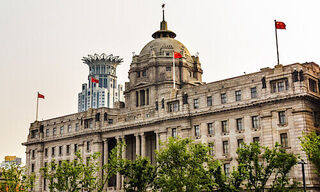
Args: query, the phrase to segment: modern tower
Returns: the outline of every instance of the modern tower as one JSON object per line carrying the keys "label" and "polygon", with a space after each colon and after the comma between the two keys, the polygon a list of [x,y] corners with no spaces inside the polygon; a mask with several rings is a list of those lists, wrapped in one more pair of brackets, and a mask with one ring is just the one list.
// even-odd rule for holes
{"label": "modern tower", "polygon": [[[116,69],[118,65],[123,61],[119,56],[107,55],[103,53],[101,55],[97,54],[91,55],[86,56],[88,57],[83,57],[82,61],[89,66],[88,84],[86,83],[82,84],[82,91],[78,95],[78,112],[82,112],[87,110],[90,108],[98,108],[103,107],[114,108],[114,102],[120,101],[124,101],[123,92],[123,86],[117,84],[117,80]],[[92,78],[99,80],[99,82],[97,83],[92,82]]]}

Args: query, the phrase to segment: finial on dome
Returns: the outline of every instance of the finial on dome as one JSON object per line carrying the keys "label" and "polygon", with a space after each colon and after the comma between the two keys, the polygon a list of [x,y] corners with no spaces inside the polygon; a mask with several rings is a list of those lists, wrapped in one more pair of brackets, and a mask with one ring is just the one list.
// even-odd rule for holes
{"label": "finial on dome", "polygon": [[163,16],[163,21],[165,21],[165,13],[164,12],[165,4],[163,2],[162,6]]}
{"label": "finial on dome", "polygon": [[160,30],[155,32],[152,36],[154,38],[159,38],[166,37],[175,38],[176,36],[177,35],[173,32],[169,30],[168,31],[167,22],[165,20],[165,11],[164,13],[165,4],[162,4],[163,19],[160,24]]}

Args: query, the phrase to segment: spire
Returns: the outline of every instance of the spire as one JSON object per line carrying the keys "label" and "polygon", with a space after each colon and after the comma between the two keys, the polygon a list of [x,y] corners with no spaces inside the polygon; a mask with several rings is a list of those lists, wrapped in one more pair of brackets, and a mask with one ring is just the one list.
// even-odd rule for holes
{"label": "spire", "polygon": [[165,12],[164,7],[165,9],[165,4],[162,4],[163,19],[160,24],[160,30],[155,32],[152,36],[153,38],[157,38],[166,37],[175,38],[176,36],[177,35],[173,32],[169,30],[168,31],[167,22],[165,20]]}

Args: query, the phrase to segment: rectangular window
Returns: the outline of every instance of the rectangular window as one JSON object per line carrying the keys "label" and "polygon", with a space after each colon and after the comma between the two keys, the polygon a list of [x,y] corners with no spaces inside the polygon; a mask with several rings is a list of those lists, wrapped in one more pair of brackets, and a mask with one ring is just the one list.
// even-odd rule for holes
{"label": "rectangular window", "polygon": [[221,103],[224,104],[227,102],[226,93],[222,93],[221,96]]}
{"label": "rectangular window", "polygon": [[285,111],[280,111],[279,113],[278,111],[279,123],[279,124],[284,125],[282,124],[286,124],[286,118]]}
{"label": "rectangular window", "polygon": [[282,81],[278,82],[277,83],[279,93],[280,92],[284,91],[284,82]]}
{"label": "rectangular window", "polygon": [[59,155],[62,155],[62,146],[59,146]]}
{"label": "rectangular window", "polygon": [[169,72],[167,71],[171,71],[171,67],[166,67],[166,71]]}
{"label": "rectangular window", "polygon": [[212,96],[208,96],[207,99],[207,106],[212,106]]}
{"label": "rectangular window", "polygon": [[260,138],[258,137],[253,137],[253,142],[255,142],[259,143],[260,142]]}
{"label": "rectangular window", "polygon": [[62,135],[64,131],[64,126],[61,126],[60,129],[60,134]]}
{"label": "rectangular window", "polygon": [[48,148],[45,148],[45,157],[48,157]]}
{"label": "rectangular window", "polygon": [[258,116],[254,116],[250,117],[252,118],[252,128],[254,129],[258,129],[259,127],[259,120]]}
{"label": "rectangular window", "polygon": [[228,141],[223,141],[223,154],[228,154],[229,152],[229,150]]}
{"label": "rectangular window", "polygon": [[68,132],[69,134],[72,130],[72,126],[70,125],[68,125]]}
{"label": "rectangular window", "polygon": [[241,90],[237,90],[239,91],[235,91],[235,97],[236,101],[241,101]]}
{"label": "rectangular window", "polygon": [[230,174],[230,165],[231,164],[228,163],[224,164],[224,172],[226,176],[229,176]]}
{"label": "rectangular window", "polygon": [[75,154],[78,150],[78,145],[76,144],[74,144],[74,152]]}
{"label": "rectangular window", "polygon": [[289,83],[287,78],[282,79],[274,80],[270,82],[271,88],[271,93],[280,92],[284,91],[289,89]]}
{"label": "rectangular window", "polygon": [[283,147],[288,147],[288,138],[287,133],[281,133],[280,136],[280,140],[282,148]]}
{"label": "rectangular window", "polygon": [[34,160],[35,156],[35,150],[32,150],[32,157]]}
{"label": "rectangular window", "polygon": [[316,81],[312,79],[309,79],[309,88],[312,92],[317,93]]}
{"label": "rectangular window", "polygon": [[51,130],[47,129],[46,130],[46,137],[49,137],[49,131]]}
{"label": "rectangular window", "polygon": [[76,123],[75,126],[75,131],[79,131],[79,127],[80,129],[79,124],[80,123]]}
{"label": "rectangular window", "polygon": [[52,156],[55,156],[55,147],[52,147]]}
{"label": "rectangular window", "polygon": [[256,87],[252,87],[254,88],[251,88],[251,98],[257,98],[257,92]]}
{"label": "rectangular window", "polygon": [[200,108],[199,107],[199,99],[194,99],[194,109]]}
{"label": "rectangular window", "polygon": [[90,141],[87,141],[87,151],[90,151]]}
{"label": "rectangular window", "polygon": [[139,79],[140,75],[140,71],[137,72],[137,76]]}
{"label": "rectangular window", "polygon": [[210,135],[214,134],[213,125],[213,123],[207,123],[208,133]]}
{"label": "rectangular window", "polygon": [[35,164],[32,164],[31,167],[31,171],[32,173],[35,172]]}
{"label": "rectangular window", "polygon": [[69,154],[70,152],[70,145],[66,145],[66,153]]}
{"label": "rectangular window", "polygon": [[242,145],[244,141],[243,139],[239,139],[237,140],[238,146],[238,148],[242,147]]}
{"label": "rectangular window", "polygon": [[108,124],[113,124],[113,119],[108,119]]}
{"label": "rectangular window", "polygon": [[176,128],[172,128],[172,136],[173,138],[177,138],[177,132]]}
{"label": "rectangular window", "polygon": [[175,112],[179,111],[179,101],[173,101],[168,103],[168,108],[169,112]]}
{"label": "rectangular window", "polygon": [[228,132],[227,125],[227,121],[225,120],[226,121],[221,121],[222,134],[223,133],[227,133]]}
{"label": "rectangular window", "polygon": [[200,129],[199,125],[194,125],[195,135],[196,137],[200,137]]}
{"label": "rectangular window", "polygon": [[214,154],[214,143],[209,143],[208,147],[209,145],[209,155],[213,156]]}
{"label": "rectangular window", "polygon": [[145,77],[146,77],[146,70],[142,71],[142,76]]}
{"label": "rectangular window", "polygon": [[238,118],[237,120],[236,118],[237,130],[238,131],[242,131],[243,129],[243,122],[242,118]]}

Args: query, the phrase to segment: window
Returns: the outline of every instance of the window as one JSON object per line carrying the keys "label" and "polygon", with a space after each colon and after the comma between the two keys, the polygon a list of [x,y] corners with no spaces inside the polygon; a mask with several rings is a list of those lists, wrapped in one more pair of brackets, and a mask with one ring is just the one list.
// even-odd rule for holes
{"label": "window", "polygon": [[239,139],[237,140],[238,146],[238,148],[242,147],[244,140],[243,139]]}
{"label": "window", "polygon": [[70,145],[66,145],[66,153],[69,154],[70,152]]}
{"label": "window", "polygon": [[312,79],[309,79],[309,88],[312,92],[317,93],[316,81]]}
{"label": "window", "polygon": [[212,96],[208,96],[207,99],[207,106],[212,106]]}
{"label": "window", "polygon": [[62,155],[62,146],[59,146],[59,155]]}
{"label": "window", "polygon": [[62,135],[64,131],[64,126],[61,126],[60,129],[60,134]]}
{"label": "window", "polygon": [[237,131],[242,131],[243,129],[243,125],[242,118],[238,118],[237,120],[236,118]]}
{"label": "window", "polygon": [[226,121],[221,121],[222,134],[223,133],[227,133],[228,132],[227,127],[227,121],[225,120]]}
{"label": "window", "polygon": [[78,131],[80,127],[79,128],[79,123],[76,123],[75,126],[75,131]]}
{"label": "window", "polygon": [[146,70],[142,71],[142,76],[145,77],[146,75]]}
{"label": "window", "polygon": [[176,128],[172,128],[172,136],[173,138],[177,138],[177,132]]}
{"label": "window", "polygon": [[223,154],[228,154],[229,152],[229,150],[228,141],[223,141]]}
{"label": "window", "polygon": [[253,137],[253,142],[255,142],[259,143],[260,142],[260,138],[258,137]]}
{"label": "window", "polygon": [[287,78],[283,79],[277,80],[274,80],[270,82],[271,86],[271,92],[273,93],[277,92],[281,92],[289,89],[289,83]]}
{"label": "window", "polygon": [[45,148],[45,157],[48,157],[48,148]]}
{"label": "window", "polygon": [[226,93],[222,93],[221,96],[221,103],[224,104],[225,104],[227,100],[226,95]]}
{"label": "window", "polygon": [[52,156],[55,156],[55,147],[52,147]]}
{"label": "window", "polygon": [[171,67],[166,67],[166,71],[171,71]]}
{"label": "window", "polygon": [[94,127],[93,126],[92,118],[89,122],[89,127],[90,129]]}
{"label": "window", "polygon": [[74,152],[75,154],[78,150],[78,145],[76,144],[74,144]]}
{"label": "window", "polygon": [[279,124],[283,125],[286,124],[286,120],[285,111],[280,111],[279,113],[278,111],[279,123]]}
{"label": "window", "polygon": [[49,137],[49,131],[51,130],[47,129],[46,130],[46,137]]}
{"label": "window", "polygon": [[196,137],[200,137],[200,129],[199,125],[194,125],[195,135]]}
{"label": "window", "polygon": [[31,138],[37,138],[38,136],[38,130],[32,130],[31,133]]}
{"label": "window", "polygon": [[254,88],[251,88],[251,98],[257,98],[257,92],[256,87],[252,87]]}
{"label": "window", "polygon": [[87,151],[90,151],[90,141],[87,141]]}
{"label": "window", "polygon": [[235,97],[236,101],[241,101],[241,90],[237,90],[239,91],[235,91]]}
{"label": "window", "polygon": [[35,150],[32,150],[32,157],[34,160],[35,156]]}
{"label": "window", "polygon": [[113,119],[108,119],[108,124],[113,124]]}
{"label": "window", "polygon": [[209,145],[209,155],[213,156],[214,154],[214,143],[209,143],[208,147]]}
{"label": "window", "polygon": [[252,128],[254,129],[258,129],[259,127],[259,121],[258,116],[254,116],[250,117],[252,118]]}
{"label": "window", "polygon": [[34,172],[35,170],[35,164],[32,164],[31,167],[31,172]]}
{"label": "window", "polygon": [[210,135],[214,134],[213,125],[213,123],[207,123],[208,133]]}
{"label": "window", "polygon": [[224,172],[226,176],[229,176],[230,172],[230,165],[231,164],[228,163],[224,164]]}
{"label": "window", "polygon": [[56,136],[56,128],[53,128],[53,136]]}
{"label": "window", "polygon": [[69,134],[72,130],[72,126],[70,125],[68,125],[68,132]]}
{"label": "window", "polygon": [[287,133],[281,133],[280,136],[280,140],[282,148],[283,147],[288,147],[288,138]]}
{"label": "window", "polygon": [[199,99],[194,99],[194,109],[200,108],[199,107]]}
{"label": "window", "polygon": [[168,103],[168,108],[169,112],[175,112],[179,111],[179,101],[173,101]]}

